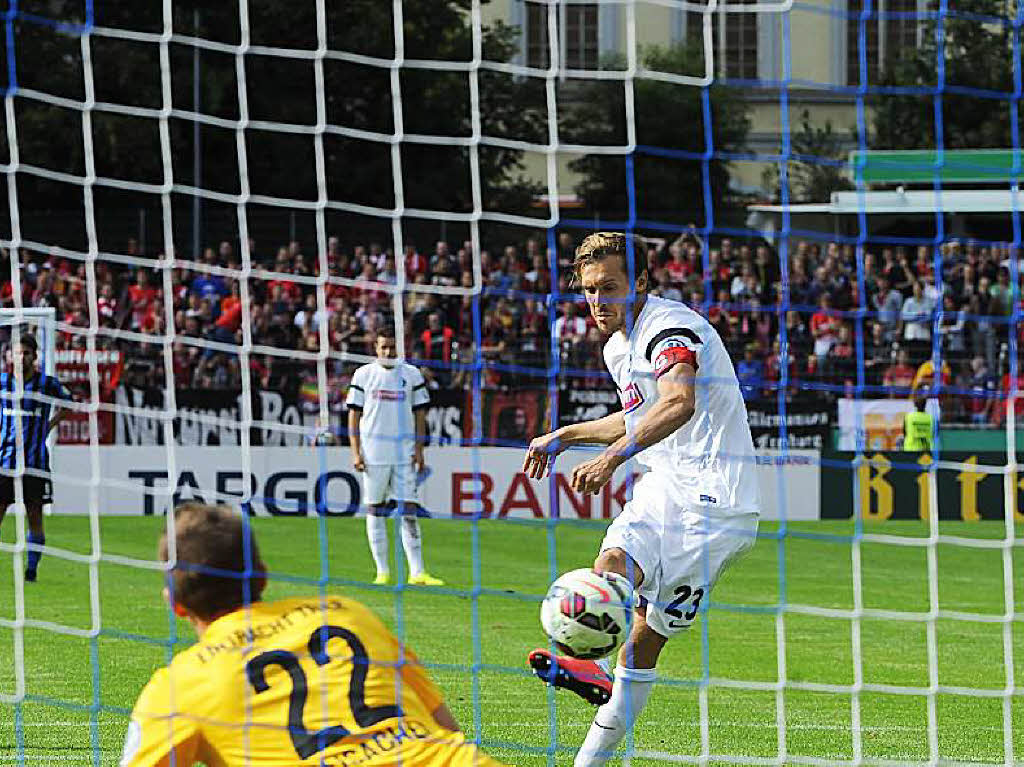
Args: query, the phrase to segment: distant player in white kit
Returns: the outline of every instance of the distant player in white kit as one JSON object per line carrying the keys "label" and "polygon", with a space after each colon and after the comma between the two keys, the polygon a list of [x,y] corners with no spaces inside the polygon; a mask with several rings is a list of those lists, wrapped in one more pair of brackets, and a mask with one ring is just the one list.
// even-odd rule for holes
{"label": "distant player in white kit", "polygon": [[354,468],[363,474],[364,501],[368,506],[367,535],[376,570],[375,584],[388,584],[390,580],[387,522],[387,502],[394,499],[401,511],[400,525],[402,542],[409,568],[409,584],[441,586],[444,582],[426,572],[423,561],[421,528],[416,515],[417,508],[416,475],[424,469],[425,409],[429,402],[429,394],[423,377],[418,368],[396,359],[395,338],[383,333],[377,336],[375,345],[376,361],[358,368],[353,375],[347,397],[349,438]]}
{"label": "distant player in white kit", "polygon": [[648,279],[645,249],[636,242],[633,264],[635,299],[631,298],[626,236],[618,233],[599,233],[588,236],[577,250],[573,271],[599,329],[609,337],[604,348],[604,359],[618,389],[624,409],[600,419],[564,427],[532,440],[522,470],[535,479],[546,476],[558,454],[572,445],[607,444],[602,454],[575,467],[570,483],[577,492],[598,493],[619,466],[633,456],[648,470],[634,486],[632,498],[607,530],[594,570],[616,572],[631,580],[639,599],[631,635],[620,651],[612,683],[608,665],[557,656],[542,648],[529,654],[529,663],[543,680],[574,691],[600,708],[575,760],[576,767],[604,765],[643,709],[655,680],[655,665],[667,639],[690,627],[722,571],[755,544],[760,503],[754,452],[746,411],[732,362],[718,334],[702,316],[680,303],[647,295]]}

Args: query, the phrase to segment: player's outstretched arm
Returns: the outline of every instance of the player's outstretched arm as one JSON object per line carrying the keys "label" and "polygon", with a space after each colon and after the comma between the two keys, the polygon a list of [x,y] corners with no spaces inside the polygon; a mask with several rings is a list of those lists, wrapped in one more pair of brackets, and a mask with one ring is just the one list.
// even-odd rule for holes
{"label": "player's outstretched arm", "polygon": [[631,457],[666,438],[688,422],[695,412],[695,367],[685,363],[677,363],[658,379],[658,400],[637,423],[633,434],[620,436],[599,456],[576,467],[571,478],[571,485],[577,492],[596,493],[608,482],[616,469]]}
{"label": "player's outstretched arm", "polygon": [[569,446],[575,446],[585,444],[600,444],[609,445],[622,437],[625,433],[624,413],[620,410],[601,418],[577,424],[571,424],[559,430],[562,434],[562,441]]}
{"label": "player's outstretched arm", "polygon": [[534,439],[529,446],[522,471],[535,480],[541,478],[549,473],[555,457],[569,447],[585,444],[597,444],[610,445],[625,435],[625,423],[622,411],[618,411],[602,418],[563,427]]}

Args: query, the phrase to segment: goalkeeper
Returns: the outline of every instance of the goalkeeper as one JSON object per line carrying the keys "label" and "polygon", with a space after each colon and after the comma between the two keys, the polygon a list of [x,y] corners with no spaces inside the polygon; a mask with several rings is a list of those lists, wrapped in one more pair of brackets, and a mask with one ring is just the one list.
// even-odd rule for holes
{"label": "goalkeeper", "polygon": [[[375,614],[360,603],[338,595],[320,595],[269,602],[260,601],[268,577],[254,536],[241,515],[226,507],[190,502],[176,508],[174,562],[163,594],[174,614],[191,622],[198,636],[197,643],[176,656],[169,666],[155,672],[133,708],[120,767],[187,766],[201,762],[211,766],[265,767],[269,765],[330,765],[334,767],[380,767],[399,764],[409,767],[501,767],[464,738],[438,690],[412,652],[389,632]],[[166,535],[160,539],[159,557],[171,561]]]}

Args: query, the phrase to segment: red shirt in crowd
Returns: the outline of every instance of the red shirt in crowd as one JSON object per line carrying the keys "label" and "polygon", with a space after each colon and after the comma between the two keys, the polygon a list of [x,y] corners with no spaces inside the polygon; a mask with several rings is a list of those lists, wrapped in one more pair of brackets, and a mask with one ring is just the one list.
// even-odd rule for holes
{"label": "red shirt in crowd", "polygon": [[426,257],[418,252],[416,252],[406,258],[405,267],[408,280],[419,274],[426,273],[428,269],[428,263]]}
{"label": "red shirt in crowd", "polygon": [[241,324],[242,308],[240,302],[236,300],[232,306],[221,314],[214,324],[218,327],[227,330],[233,333],[239,329]]}
{"label": "red shirt in crowd", "polygon": [[294,303],[302,299],[302,291],[298,284],[289,280],[273,280],[266,283],[267,294],[272,296],[274,285],[281,285],[283,294],[287,295]]}
{"label": "red shirt in crowd", "polygon": [[[778,353],[772,352],[766,357],[765,364],[765,382],[775,384],[781,380],[782,362]],[[795,355],[792,354],[788,354],[787,375],[788,383],[791,387],[799,376]],[[774,388],[769,387],[769,391],[774,392]]]}
{"label": "red shirt in crowd", "polygon": [[99,317],[104,320],[113,320],[117,310],[117,299],[100,296],[97,300],[97,312]]}
{"label": "red shirt in crowd", "polygon": [[159,293],[157,289],[149,286],[143,287],[136,284],[128,288],[129,301],[132,307],[132,328],[140,329],[146,324],[152,324],[147,321],[147,317],[153,313]]}
{"label": "red shirt in crowd", "polygon": [[691,272],[690,265],[685,261],[680,262],[672,259],[665,266],[670,278],[674,282],[684,282]]}
{"label": "red shirt in crowd", "polygon": [[[451,345],[454,339],[454,332],[450,327],[444,326],[437,337],[441,339],[442,351],[442,361],[448,364],[451,360]],[[432,347],[433,343],[436,339],[432,332],[428,327],[421,335],[421,340],[423,344],[425,359],[431,359],[432,355]]]}
{"label": "red shirt in crowd", "polygon": [[329,302],[336,298],[345,301],[351,300],[352,292],[348,286],[331,283],[328,283],[325,287],[325,296]]}
{"label": "red shirt in crowd", "polygon": [[728,334],[731,325],[739,319],[739,315],[738,311],[724,308],[717,303],[708,307],[707,318],[710,323],[716,326],[720,334],[724,332]]}
{"label": "red shirt in crowd", "polygon": [[220,303],[220,313],[223,315],[231,311],[236,307],[240,307],[241,304],[240,297],[230,295],[223,298]]}
{"label": "red shirt in crowd", "polygon": [[883,378],[883,385],[889,387],[900,387],[905,389],[909,389],[913,382],[916,372],[912,366],[895,364],[886,369]]}
{"label": "red shirt in crowd", "polygon": [[[1011,398],[1011,379],[1009,373],[1002,375],[1001,384],[1001,398],[997,403],[994,411],[995,421],[999,424],[1004,423],[1008,412],[1008,404]],[[1016,396],[1014,399],[1015,419],[1024,419],[1024,372],[1017,375],[1016,386]]]}
{"label": "red shirt in crowd", "polygon": [[841,320],[825,310],[818,310],[812,317],[810,323],[810,327],[812,334],[816,339],[824,335],[837,335]]}

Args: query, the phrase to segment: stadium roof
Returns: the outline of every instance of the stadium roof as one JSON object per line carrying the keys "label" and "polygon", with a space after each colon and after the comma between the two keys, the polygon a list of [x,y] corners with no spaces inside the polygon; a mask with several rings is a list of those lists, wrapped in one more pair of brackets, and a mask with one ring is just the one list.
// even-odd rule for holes
{"label": "stadium roof", "polygon": [[1013,183],[1023,175],[1021,150],[1008,149],[985,149],[981,150],[944,150],[941,154],[934,150],[856,150],[849,154],[849,166],[852,176],[868,184],[931,184],[935,181],[942,183],[978,184]]}
{"label": "stadium roof", "polygon": [[1017,189],[949,190],[938,192],[931,190],[906,190],[898,189],[894,191],[836,192],[832,194],[830,202],[783,205],[754,204],[747,208],[751,212],[783,214],[787,209],[792,214],[856,215],[863,210],[867,215],[878,214],[895,214],[918,215],[932,214],[938,211],[951,213],[1008,214],[1016,210],[1024,213],[1024,193]]}

